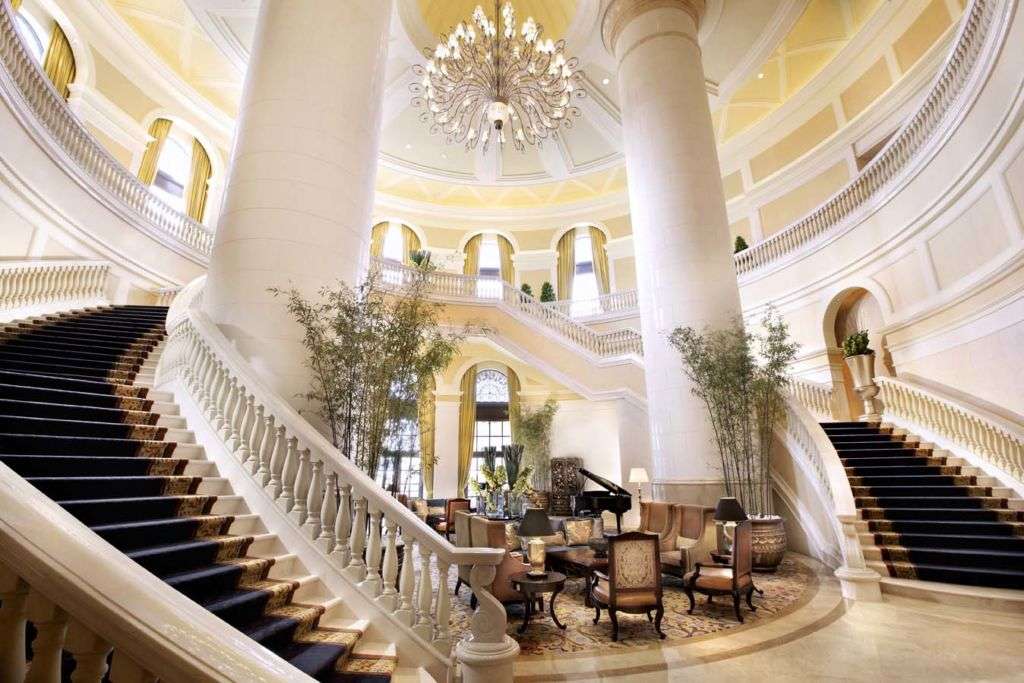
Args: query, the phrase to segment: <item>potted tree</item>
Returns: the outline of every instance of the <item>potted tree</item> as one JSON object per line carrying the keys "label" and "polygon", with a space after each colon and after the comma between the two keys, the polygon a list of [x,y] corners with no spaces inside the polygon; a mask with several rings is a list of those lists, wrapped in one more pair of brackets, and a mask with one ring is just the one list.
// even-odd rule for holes
{"label": "potted tree", "polygon": [[551,484],[550,442],[553,420],[559,406],[556,401],[549,399],[543,405],[535,407],[521,406],[512,409],[516,410],[517,438],[524,446],[524,458],[531,473],[530,489],[526,494],[533,506],[548,510]]}
{"label": "potted tree", "polygon": [[874,381],[874,373],[875,353],[869,346],[869,339],[867,330],[861,330],[846,337],[843,342],[843,349],[844,359],[850,371],[854,385],[854,389],[863,402],[864,406],[864,414],[860,416],[860,420],[875,421],[881,420],[875,402],[875,398],[879,392],[879,388]]}
{"label": "potted tree", "polygon": [[704,402],[713,431],[727,495],[738,499],[752,522],[753,566],[760,571],[775,571],[783,557],[787,543],[784,519],[774,512],[770,473],[770,458],[774,428],[784,415],[784,393],[788,384],[787,367],[796,356],[798,345],[790,341],[787,326],[781,317],[770,310],[762,321],[762,330],[756,335],[747,331],[739,318],[723,328],[698,331],[691,327],[678,328],[670,335],[670,341],[680,353],[685,373],[692,383],[692,392]]}

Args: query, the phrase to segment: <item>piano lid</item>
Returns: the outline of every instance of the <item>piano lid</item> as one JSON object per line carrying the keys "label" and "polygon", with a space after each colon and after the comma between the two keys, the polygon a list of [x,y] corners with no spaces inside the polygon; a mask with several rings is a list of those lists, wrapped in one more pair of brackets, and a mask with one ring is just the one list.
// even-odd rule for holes
{"label": "piano lid", "polygon": [[590,479],[610,492],[620,495],[631,497],[631,493],[610,481],[581,467],[579,473]]}

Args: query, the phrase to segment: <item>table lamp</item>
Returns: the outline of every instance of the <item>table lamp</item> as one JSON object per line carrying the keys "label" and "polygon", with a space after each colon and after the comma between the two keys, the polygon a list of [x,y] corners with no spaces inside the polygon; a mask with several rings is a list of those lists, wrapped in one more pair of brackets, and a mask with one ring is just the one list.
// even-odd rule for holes
{"label": "table lamp", "polygon": [[722,523],[725,530],[725,536],[729,544],[729,551],[732,552],[733,537],[730,531],[735,528],[737,522],[743,521],[748,519],[747,515],[738,501],[735,497],[721,497],[716,506],[713,518],[718,523]]}
{"label": "table lamp", "polygon": [[540,508],[528,508],[525,513],[519,526],[518,533],[520,537],[528,538],[528,559],[531,569],[528,573],[530,576],[539,577],[546,575],[545,567],[546,553],[546,547],[544,542],[540,537],[549,536],[553,533],[550,521],[545,511]]}
{"label": "table lamp", "polygon": [[642,494],[641,483],[648,483],[650,480],[648,474],[645,468],[641,467],[635,467],[630,469],[629,475],[628,479],[629,483],[633,483],[637,484],[638,490],[638,502],[642,502]]}

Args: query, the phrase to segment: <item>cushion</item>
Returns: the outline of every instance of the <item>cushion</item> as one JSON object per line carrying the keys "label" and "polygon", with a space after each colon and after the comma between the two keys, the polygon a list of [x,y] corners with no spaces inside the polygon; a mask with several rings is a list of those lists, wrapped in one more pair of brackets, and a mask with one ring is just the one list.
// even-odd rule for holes
{"label": "cushion", "polygon": [[[700,574],[697,579],[696,586],[718,590],[732,590],[732,579],[733,573],[731,568],[713,567],[701,567]],[[751,582],[751,576],[748,574],[741,577],[738,586],[741,588]],[[684,577],[684,582],[689,584],[696,572],[688,572]]]}
{"label": "cushion", "polygon": [[[640,592],[617,593],[616,603],[616,607],[629,608],[649,607],[653,608],[657,606],[657,594],[653,591],[644,591]],[[599,578],[593,589],[593,596],[600,602],[606,605],[610,604],[610,594],[608,582]]]}
{"label": "cushion", "polygon": [[520,539],[517,532],[518,524],[513,522],[507,522],[505,526],[506,548],[510,552],[515,551],[519,551],[522,547]]}
{"label": "cushion", "polygon": [[574,546],[586,545],[592,536],[592,531],[594,524],[594,520],[589,518],[584,519],[568,519],[563,522],[564,531],[567,545]]}
{"label": "cushion", "polygon": [[428,506],[427,511],[428,514],[433,515],[444,516],[446,512],[444,504],[440,506]]}

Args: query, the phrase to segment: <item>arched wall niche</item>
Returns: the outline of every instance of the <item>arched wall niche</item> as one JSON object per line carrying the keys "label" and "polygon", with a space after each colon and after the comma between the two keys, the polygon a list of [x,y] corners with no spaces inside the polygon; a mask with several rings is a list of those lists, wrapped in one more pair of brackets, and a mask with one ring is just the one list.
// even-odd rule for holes
{"label": "arched wall niche", "polygon": [[841,290],[829,302],[823,318],[823,333],[832,381],[833,397],[833,413],[838,419],[853,420],[860,414],[861,401],[854,391],[852,377],[843,356],[842,343],[847,336],[861,330],[868,330],[870,348],[875,351],[875,375],[894,376],[895,371],[886,343],[883,307],[877,295],[865,287],[855,286]]}

